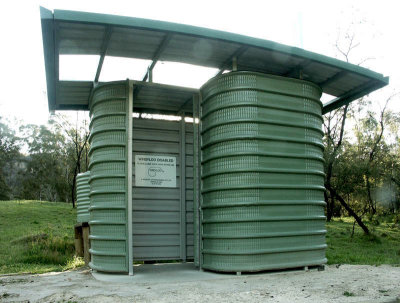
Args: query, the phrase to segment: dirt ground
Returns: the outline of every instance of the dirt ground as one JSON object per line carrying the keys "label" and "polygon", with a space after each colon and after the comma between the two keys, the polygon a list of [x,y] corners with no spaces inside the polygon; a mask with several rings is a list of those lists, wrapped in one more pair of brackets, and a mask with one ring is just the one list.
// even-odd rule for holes
{"label": "dirt ground", "polygon": [[301,270],[236,276],[224,274],[212,275],[206,279],[186,281],[171,278],[164,281],[159,279],[151,280],[136,280],[128,282],[107,282],[96,280],[88,269],[82,269],[68,272],[31,275],[0,276],[0,302],[94,302],[98,303],[105,302],[250,302],[400,302],[400,267],[384,266],[346,265],[338,266],[333,265],[326,267],[325,271],[312,270],[308,271]]}

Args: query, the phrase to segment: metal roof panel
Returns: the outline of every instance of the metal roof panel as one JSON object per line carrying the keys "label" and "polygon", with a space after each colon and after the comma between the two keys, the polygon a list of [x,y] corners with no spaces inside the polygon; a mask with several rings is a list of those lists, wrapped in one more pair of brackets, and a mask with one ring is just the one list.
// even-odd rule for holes
{"label": "metal roof panel", "polygon": [[[51,11],[41,8],[42,29],[49,103],[49,109],[58,109],[56,100],[59,96],[58,87],[58,54],[100,54],[103,59],[105,54],[115,56],[153,60],[152,69],[157,60],[180,62],[224,69],[228,69],[233,57],[237,57],[237,65],[239,70],[247,70],[303,79],[320,85],[324,92],[337,97],[324,107],[324,112],[338,107],[388,84],[388,78],[383,75],[356,65],[294,47],[260,39],[209,29],[160,21],[120,16],[60,10]],[[107,33],[111,27],[109,42],[107,44]],[[71,108],[75,106],[72,102],[64,98],[64,102],[71,102]],[[63,108],[68,108],[68,104],[63,104]]]}

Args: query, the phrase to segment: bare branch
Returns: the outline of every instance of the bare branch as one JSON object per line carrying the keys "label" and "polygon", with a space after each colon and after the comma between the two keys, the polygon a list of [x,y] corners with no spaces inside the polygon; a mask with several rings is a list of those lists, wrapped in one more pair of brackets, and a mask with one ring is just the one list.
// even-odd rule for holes
{"label": "bare branch", "polygon": [[359,66],[360,66],[366,62],[370,60],[374,60],[377,58],[373,57],[368,57],[362,60],[358,63],[356,64]]}

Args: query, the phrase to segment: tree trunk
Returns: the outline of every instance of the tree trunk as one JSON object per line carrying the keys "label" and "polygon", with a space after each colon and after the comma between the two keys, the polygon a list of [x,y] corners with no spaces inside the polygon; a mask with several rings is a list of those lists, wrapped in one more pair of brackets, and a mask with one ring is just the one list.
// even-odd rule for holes
{"label": "tree trunk", "polygon": [[[332,180],[334,162],[336,161],[336,156],[342,144],[343,140],[346,117],[349,105],[348,104],[344,107],[343,111],[341,125],[338,142],[336,144],[331,155],[328,159],[326,174],[325,187],[326,189],[331,188],[331,178]],[[325,198],[327,202],[327,220],[329,221],[332,219],[333,215],[335,200],[335,199],[334,195],[330,194],[330,199],[326,199],[328,198],[326,192],[325,193]],[[330,136],[329,132],[327,136]]]}
{"label": "tree trunk", "polygon": [[368,228],[362,221],[361,217],[358,216],[354,211],[345,201],[332,187],[328,185],[327,189],[328,189],[332,196],[334,196],[341,204],[347,211],[356,221],[358,224],[363,230],[366,235],[370,234],[370,232]]}
{"label": "tree trunk", "polygon": [[328,197],[327,191],[324,191],[324,195],[327,209],[327,221],[330,222],[332,220],[333,216],[334,202],[334,198],[332,197]]}
{"label": "tree trunk", "polygon": [[75,195],[76,183],[77,171],[77,167],[76,165],[74,172],[72,183],[71,190],[71,199],[73,208],[75,208]]}
{"label": "tree trunk", "polygon": [[372,215],[375,215],[376,213],[376,208],[374,204],[374,202],[372,198],[371,189],[371,185],[369,176],[367,173],[366,178],[366,184],[368,200],[369,205],[372,211]]}
{"label": "tree trunk", "polygon": [[82,153],[84,149],[88,139],[88,135],[87,135],[83,143],[82,147],[78,146],[78,142],[74,143],[76,144],[77,158],[75,163],[75,167],[74,171],[72,188],[71,187],[71,191],[72,203],[74,209],[75,207],[75,186],[76,182],[77,174],[81,172],[81,163]]}

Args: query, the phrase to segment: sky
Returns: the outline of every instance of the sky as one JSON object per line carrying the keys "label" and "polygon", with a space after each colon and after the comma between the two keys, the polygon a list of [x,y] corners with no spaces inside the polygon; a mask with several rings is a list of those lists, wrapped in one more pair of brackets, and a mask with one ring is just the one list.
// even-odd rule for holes
{"label": "sky", "polygon": [[[360,44],[350,53],[350,62],[357,64],[366,59],[363,66],[390,77],[390,86],[370,95],[378,108],[385,98],[400,89],[400,66],[398,58],[400,53],[400,45],[398,30],[400,26],[400,19],[398,15],[400,4],[396,1],[383,0],[379,1],[340,1],[294,1],[284,0],[276,1],[248,0],[244,1],[224,0],[180,1],[176,0],[160,1],[115,0],[111,1],[71,0],[16,0],[0,2],[0,30],[1,34],[0,55],[0,116],[20,120],[26,123],[45,124],[49,116],[47,101],[39,6],[49,9],[62,9],[131,16],[187,24],[231,32],[273,41],[342,59],[335,47],[337,40],[342,48],[346,47],[345,32],[354,33],[356,43]],[[216,70],[198,69],[193,73],[194,67],[165,62],[156,64],[153,77],[155,82],[165,83],[185,86],[198,87],[214,74]],[[132,61],[128,64],[117,58],[106,58],[101,75],[100,81],[119,80],[127,78],[136,79],[143,77],[148,62]],[[60,59],[60,78],[66,80],[75,80],[81,78],[93,79],[99,57],[81,58],[66,56]],[[400,111],[400,98],[394,98],[390,103],[391,110]],[[197,76],[187,77],[188,72]]]}

